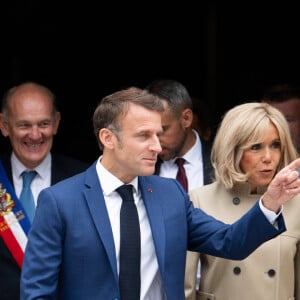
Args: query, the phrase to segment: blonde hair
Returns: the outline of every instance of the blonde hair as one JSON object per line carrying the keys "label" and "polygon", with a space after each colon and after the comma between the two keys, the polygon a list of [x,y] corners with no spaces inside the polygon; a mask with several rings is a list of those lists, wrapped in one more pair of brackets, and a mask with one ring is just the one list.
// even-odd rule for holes
{"label": "blonde hair", "polygon": [[240,163],[244,150],[255,144],[262,143],[271,122],[277,128],[281,145],[281,159],[278,167],[277,172],[298,157],[295,147],[292,142],[288,125],[282,113],[278,110],[267,103],[252,102],[238,105],[229,110],[224,116],[214,140],[211,154],[211,158],[215,171],[216,180],[222,183],[227,188],[232,188],[235,184],[246,182],[249,176],[243,172],[240,167]]}

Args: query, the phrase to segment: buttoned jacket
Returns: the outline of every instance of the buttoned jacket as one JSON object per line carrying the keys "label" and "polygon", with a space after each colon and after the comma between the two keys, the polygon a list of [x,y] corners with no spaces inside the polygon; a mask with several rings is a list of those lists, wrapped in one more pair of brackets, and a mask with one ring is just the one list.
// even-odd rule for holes
{"label": "buttoned jacket", "polygon": [[[185,283],[186,300],[241,300],[251,300],[255,299],[272,300],[285,300],[300,299],[300,218],[300,196],[292,200],[285,204],[283,208],[283,213],[287,228],[287,231],[278,236],[274,239],[267,241],[245,259],[240,261],[223,259],[208,255],[188,251],[187,259]],[[234,222],[242,216],[254,204],[264,191],[259,194],[253,195],[249,194],[249,185],[245,184],[227,191],[220,183],[213,183],[191,191],[191,199],[195,206],[201,208],[207,213],[229,224]],[[201,278],[199,291],[195,292],[195,286],[197,263],[201,258]],[[237,235],[233,239],[243,239],[244,235]]]}

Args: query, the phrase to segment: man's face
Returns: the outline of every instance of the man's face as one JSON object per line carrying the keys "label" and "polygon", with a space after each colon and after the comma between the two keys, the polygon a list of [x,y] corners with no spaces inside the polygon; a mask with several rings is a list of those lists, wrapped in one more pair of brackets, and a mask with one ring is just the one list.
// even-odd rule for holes
{"label": "man's face", "polygon": [[9,137],[13,151],[19,160],[28,168],[34,168],[42,162],[51,149],[53,142],[53,137],[57,132],[60,119],[60,114],[58,113],[54,118],[52,103],[45,93],[35,91],[24,91],[16,93],[11,100],[10,98],[7,121],[1,113],[0,124],[2,134]]}
{"label": "man's face", "polygon": [[295,98],[291,98],[290,100],[281,103],[273,102],[270,103],[273,107],[277,108],[285,117],[287,121],[289,126],[292,139],[294,144],[298,151],[300,150],[300,99]]}
{"label": "man's face", "polygon": [[158,136],[162,131],[161,122],[161,113],[149,110],[148,110],[141,106],[131,103],[129,106],[129,111],[125,116],[121,115],[120,120],[121,132],[116,134],[106,129],[100,130],[100,138],[105,146],[102,164],[114,175],[124,182],[129,182],[137,176],[143,176],[152,175],[154,172],[155,164],[157,160],[157,156],[161,149]]}
{"label": "man's face", "polygon": [[183,154],[182,152],[184,147],[187,134],[186,129],[184,125],[182,116],[178,118],[171,113],[167,106],[166,102],[164,100],[164,106],[165,110],[162,114],[162,123],[163,133],[159,135],[159,139],[161,144],[162,150],[159,154],[159,156],[162,160],[167,161]]}

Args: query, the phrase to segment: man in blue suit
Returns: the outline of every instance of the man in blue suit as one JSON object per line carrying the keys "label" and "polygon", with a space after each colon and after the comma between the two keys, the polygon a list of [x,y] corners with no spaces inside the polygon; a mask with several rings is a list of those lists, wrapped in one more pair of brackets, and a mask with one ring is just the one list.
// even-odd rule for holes
{"label": "man in blue suit", "polygon": [[162,104],[158,98],[139,88],[132,87],[117,92],[102,99],[95,111],[93,118],[94,131],[103,154],[86,171],[45,189],[40,193],[34,221],[30,232],[25,254],[21,277],[21,299],[101,300],[106,299],[132,300],[121,297],[119,282],[120,256],[120,213],[122,200],[116,190],[124,184],[133,186],[134,202],[138,212],[140,232],[140,281],[140,293],[137,299],[174,300],[184,300],[184,279],[186,250],[199,251],[230,259],[243,259],[264,242],[286,230],[281,212],[282,204],[300,192],[300,183],[296,169],[300,166],[300,158],[277,174],[264,195],[248,213],[232,225],[225,224],[207,215],[199,209],[194,208],[187,194],[175,179],[165,178],[153,174],[158,154],[161,150],[159,136],[162,132],[161,120]]}

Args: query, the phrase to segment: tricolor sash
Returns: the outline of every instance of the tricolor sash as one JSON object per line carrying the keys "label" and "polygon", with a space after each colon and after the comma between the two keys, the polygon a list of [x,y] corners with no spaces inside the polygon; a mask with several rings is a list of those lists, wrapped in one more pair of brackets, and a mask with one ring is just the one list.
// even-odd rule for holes
{"label": "tricolor sash", "polygon": [[31,225],[30,221],[25,212],[22,205],[17,197],[13,188],[6,174],[6,172],[0,160],[0,234],[2,239],[19,266],[21,269],[24,256],[24,252],[27,241],[27,235]]}

